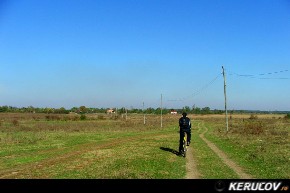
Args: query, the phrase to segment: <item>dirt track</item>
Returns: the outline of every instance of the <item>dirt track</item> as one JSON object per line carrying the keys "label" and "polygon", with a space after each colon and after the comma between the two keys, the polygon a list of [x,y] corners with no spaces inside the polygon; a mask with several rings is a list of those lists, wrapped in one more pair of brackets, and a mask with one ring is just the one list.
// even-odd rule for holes
{"label": "dirt track", "polygon": [[[211,142],[204,137],[204,134],[209,130],[205,127],[203,128],[205,128],[204,132],[199,135],[202,140],[215,152],[225,164],[229,167],[242,179],[250,179],[254,178],[250,175],[244,172],[242,168],[235,163],[235,162],[228,158],[226,154],[217,147],[216,147],[214,143]],[[187,172],[186,179],[196,179],[200,178],[200,175],[198,171],[197,170],[194,158],[193,159],[194,152],[195,151],[191,149],[193,148],[189,148],[189,151],[187,155]],[[201,130],[201,126],[199,125],[198,124],[199,131]]]}
{"label": "dirt track", "polygon": [[199,179],[200,177],[200,175],[197,169],[196,164],[194,160],[193,154],[194,156],[194,150],[189,146],[187,155],[186,159],[187,159],[186,167],[187,171],[186,179]]}

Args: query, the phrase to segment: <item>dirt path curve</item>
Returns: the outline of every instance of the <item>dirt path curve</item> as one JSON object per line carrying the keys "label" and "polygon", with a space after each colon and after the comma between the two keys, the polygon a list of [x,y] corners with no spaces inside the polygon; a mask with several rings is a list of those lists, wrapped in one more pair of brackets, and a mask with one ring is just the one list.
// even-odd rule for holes
{"label": "dirt path curve", "polygon": [[222,159],[224,163],[230,167],[241,179],[252,179],[254,178],[250,175],[244,172],[241,167],[236,164],[235,162],[228,158],[226,154],[217,147],[211,142],[204,137],[204,134],[208,131],[208,127],[207,129],[204,125],[205,131],[199,135],[203,141],[205,141],[208,146]]}

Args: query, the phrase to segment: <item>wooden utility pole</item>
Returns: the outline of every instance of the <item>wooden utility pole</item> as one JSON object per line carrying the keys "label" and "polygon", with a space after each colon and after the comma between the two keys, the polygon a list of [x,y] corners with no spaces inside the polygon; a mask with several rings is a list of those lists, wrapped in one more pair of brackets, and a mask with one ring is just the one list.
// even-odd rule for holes
{"label": "wooden utility pole", "polygon": [[161,129],[163,125],[162,124],[162,93],[161,96]]}
{"label": "wooden utility pole", "polygon": [[126,122],[127,120],[127,107],[126,110],[126,115],[125,113],[126,117],[125,115],[126,118]]}
{"label": "wooden utility pole", "polygon": [[144,108],[144,101],[143,103],[143,108],[144,120],[144,126],[146,123],[146,121]]}
{"label": "wooden utility pole", "polygon": [[225,109],[226,123],[226,130],[228,133],[228,121],[227,108],[227,104],[226,89],[226,76],[225,71],[223,66],[222,66],[224,81],[224,91],[225,105]]}

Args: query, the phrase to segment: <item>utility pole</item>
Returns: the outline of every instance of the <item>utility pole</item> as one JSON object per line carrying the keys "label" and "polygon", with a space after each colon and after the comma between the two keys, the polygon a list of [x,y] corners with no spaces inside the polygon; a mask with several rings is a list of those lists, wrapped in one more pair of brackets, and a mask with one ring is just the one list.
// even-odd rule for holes
{"label": "utility pole", "polygon": [[224,67],[222,66],[224,81],[224,92],[225,104],[225,108],[226,122],[226,129],[228,133],[228,121],[227,108],[227,104],[226,89],[226,77]]}
{"label": "utility pole", "polygon": [[126,115],[125,113],[126,117],[125,115],[126,118],[126,122],[127,120],[127,107],[126,110]]}
{"label": "utility pole", "polygon": [[144,101],[143,103],[143,108],[144,120],[144,126],[146,123],[145,115],[144,106]]}
{"label": "utility pole", "polygon": [[161,95],[161,129],[162,127],[162,93]]}

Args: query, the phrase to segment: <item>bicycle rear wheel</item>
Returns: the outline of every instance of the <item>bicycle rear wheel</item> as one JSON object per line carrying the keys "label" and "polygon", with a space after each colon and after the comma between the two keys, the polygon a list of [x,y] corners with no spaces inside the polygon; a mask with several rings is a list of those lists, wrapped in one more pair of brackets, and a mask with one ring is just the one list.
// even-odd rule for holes
{"label": "bicycle rear wheel", "polygon": [[183,157],[186,157],[187,149],[187,138],[186,133],[184,133],[183,146]]}

